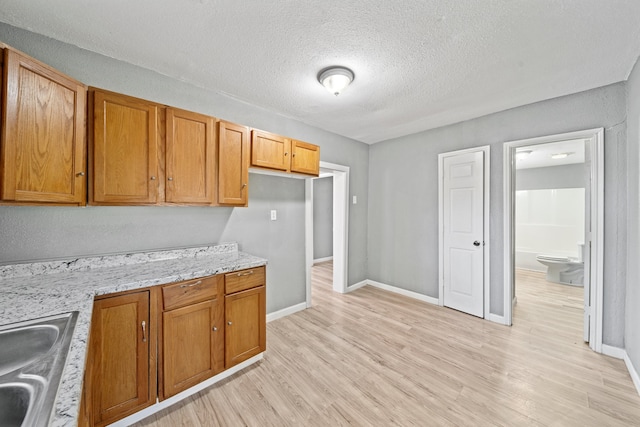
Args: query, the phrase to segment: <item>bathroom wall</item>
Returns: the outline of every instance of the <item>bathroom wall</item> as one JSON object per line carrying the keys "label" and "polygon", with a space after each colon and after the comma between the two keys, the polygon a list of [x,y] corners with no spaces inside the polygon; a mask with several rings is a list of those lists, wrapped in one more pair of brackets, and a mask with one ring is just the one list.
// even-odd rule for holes
{"label": "bathroom wall", "polygon": [[536,256],[540,254],[573,257],[579,257],[578,248],[578,242],[584,242],[585,195],[584,188],[518,190],[515,197],[516,207],[515,223],[516,239],[516,256],[515,263],[516,267],[540,271],[545,271],[546,267],[535,260]]}
{"label": "bathroom wall", "polygon": [[[545,272],[545,266],[536,261],[537,254],[548,254],[575,257],[579,256],[577,242],[584,241],[584,220],[585,216],[584,193],[586,172],[584,163],[536,168],[517,169],[515,182],[516,192],[516,244],[515,267]],[[553,212],[558,206],[562,206],[562,212]],[[565,191],[560,189],[579,189]]]}

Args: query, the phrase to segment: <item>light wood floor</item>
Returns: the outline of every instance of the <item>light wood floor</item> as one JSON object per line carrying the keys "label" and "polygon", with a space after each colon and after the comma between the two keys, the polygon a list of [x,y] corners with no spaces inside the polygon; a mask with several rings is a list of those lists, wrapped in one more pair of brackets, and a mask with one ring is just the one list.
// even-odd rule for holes
{"label": "light wood floor", "polygon": [[331,263],[313,269],[313,308],[269,323],[265,360],[194,396],[137,424],[143,426],[461,426],[640,426],[640,399],[622,361],[593,353],[582,341],[579,288],[558,287],[532,277],[518,281],[514,326],[508,327],[367,286],[343,296],[331,291]]}

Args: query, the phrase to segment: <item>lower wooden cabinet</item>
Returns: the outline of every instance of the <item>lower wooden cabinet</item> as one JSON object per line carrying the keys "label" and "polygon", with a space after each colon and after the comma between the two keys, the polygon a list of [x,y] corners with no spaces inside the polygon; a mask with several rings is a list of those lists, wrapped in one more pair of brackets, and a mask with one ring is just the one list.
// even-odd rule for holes
{"label": "lower wooden cabinet", "polygon": [[225,298],[225,365],[227,369],[266,350],[266,299],[265,270],[263,266],[255,269],[245,270],[227,274],[225,278],[226,294]]}
{"label": "lower wooden cabinet", "polygon": [[103,426],[117,421],[156,403],[156,398],[165,399],[184,391],[221,372],[264,351],[266,347],[266,295],[265,266],[236,272],[200,278],[96,299],[94,305],[83,393],[80,407],[79,426]]}
{"label": "lower wooden cabinet", "polygon": [[151,358],[154,325],[150,323],[151,317],[150,291],[143,291],[96,300],[94,304],[87,372],[87,389],[85,405],[89,406],[89,424],[96,426],[103,426],[129,415],[156,402],[155,366]]}
{"label": "lower wooden cabinet", "polygon": [[[224,335],[223,321],[224,311],[221,298],[223,279],[222,275],[205,278],[166,286],[163,293],[164,307],[173,309],[162,312],[162,387],[161,398],[168,398],[197,384],[224,370]],[[172,308],[181,304],[181,308]]]}

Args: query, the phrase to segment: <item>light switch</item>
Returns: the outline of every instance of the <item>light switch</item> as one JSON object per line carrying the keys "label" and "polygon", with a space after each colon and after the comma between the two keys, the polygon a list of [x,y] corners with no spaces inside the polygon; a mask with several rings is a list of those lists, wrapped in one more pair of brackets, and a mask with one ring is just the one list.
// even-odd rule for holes
{"label": "light switch", "polygon": [[357,204],[357,196],[354,195],[353,198],[353,203],[354,205]]}
{"label": "light switch", "polygon": [[277,211],[275,210],[271,210],[270,213],[271,220],[273,221],[277,220]]}

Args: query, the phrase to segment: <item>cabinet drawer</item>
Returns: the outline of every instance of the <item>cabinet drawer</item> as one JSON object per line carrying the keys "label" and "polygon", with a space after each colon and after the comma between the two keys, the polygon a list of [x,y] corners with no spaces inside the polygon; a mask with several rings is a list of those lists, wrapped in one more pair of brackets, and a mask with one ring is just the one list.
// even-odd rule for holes
{"label": "cabinet drawer", "polygon": [[225,274],[225,293],[229,294],[245,290],[259,286],[265,285],[265,267],[259,267],[255,268]]}
{"label": "cabinet drawer", "polygon": [[194,279],[165,286],[162,289],[164,310],[168,310],[186,305],[208,300],[215,299],[219,293],[219,284],[223,279],[223,275],[212,276]]}

